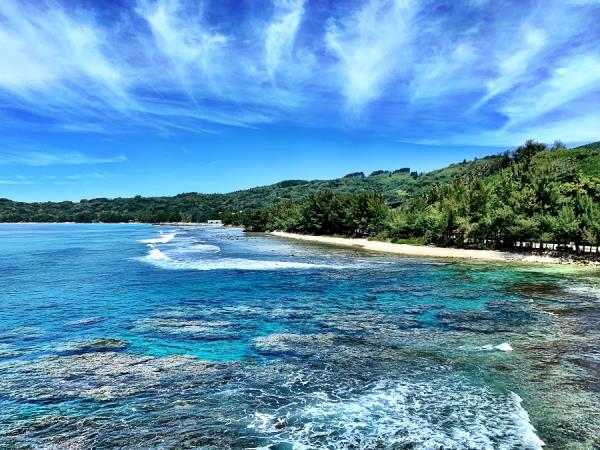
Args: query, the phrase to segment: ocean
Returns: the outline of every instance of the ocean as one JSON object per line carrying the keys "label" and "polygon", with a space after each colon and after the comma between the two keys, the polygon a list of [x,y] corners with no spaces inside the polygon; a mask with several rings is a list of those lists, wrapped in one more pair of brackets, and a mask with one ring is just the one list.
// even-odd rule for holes
{"label": "ocean", "polygon": [[0,448],[62,448],[351,449],[600,449],[600,278],[595,270],[558,266],[524,266],[391,256],[297,242],[215,226],[183,227],[139,225],[1,224],[0,235]]}

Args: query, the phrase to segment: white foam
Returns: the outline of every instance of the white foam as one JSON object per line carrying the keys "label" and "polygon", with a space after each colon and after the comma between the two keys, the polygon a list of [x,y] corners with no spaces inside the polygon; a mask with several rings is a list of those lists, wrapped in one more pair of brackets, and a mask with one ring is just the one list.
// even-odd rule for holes
{"label": "white foam", "polygon": [[526,410],[522,406],[522,398],[513,392],[511,394],[512,398],[515,403],[515,407],[517,418],[516,422],[521,431],[521,435],[523,436],[524,444],[526,448],[535,449],[541,449],[545,444],[538,436],[535,428],[531,423],[529,415]]}
{"label": "white foam", "polygon": [[[527,413],[521,406],[521,399],[516,395],[493,394],[489,389],[456,383],[457,379],[442,379],[435,381],[421,382],[383,381],[359,395],[341,397],[324,392],[307,392],[305,398],[273,411],[258,411],[247,426],[271,436],[273,442],[284,441],[299,447],[342,449],[349,448],[416,448],[425,449],[454,448],[475,448],[485,450],[520,448],[534,450],[541,450],[544,444],[537,435]],[[275,425],[282,420],[286,426],[279,431]]]}
{"label": "white foam", "polygon": [[144,239],[139,241],[139,242],[147,244],[162,244],[170,242],[171,240],[175,238],[176,234],[177,233],[164,234],[163,235],[161,231],[161,236],[157,238]]}
{"label": "white foam", "polygon": [[194,244],[194,245],[183,247],[177,249],[178,252],[203,253],[216,253],[220,252],[221,248],[215,245],[205,244]]}
{"label": "white foam", "polygon": [[[155,238],[146,239],[138,241],[149,246],[149,251],[147,255],[136,259],[153,265],[160,268],[170,270],[196,270],[200,271],[217,270],[251,270],[255,271],[264,270],[295,269],[331,269],[360,268],[373,265],[373,261],[366,263],[339,264],[334,262],[330,263],[301,261],[297,259],[288,259],[281,254],[281,260],[277,260],[277,255],[272,254],[277,248],[271,249],[270,259],[260,259],[220,256],[221,248],[217,245],[209,244],[203,241],[198,241],[197,237],[181,236],[187,231],[175,230],[170,230],[166,232],[159,230],[160,236]],[[258,247],[261,255],[265,253],[262,242]],[[165,243],[170,243],[168,247],[161,247],[162,251],[155,247]],[[239,254],[239,244],[233,250]],[[170,242],[177,236],[176,242]]]}
{"label": "white foam", "polygon": [[508,352],[513,350],[512,346],[509,343],[505,342],[493,347],[496,349],[504,352]]}
{"label": "white foam", "polygon": [[150,261],[158,262],[159,261],[172,261],[172,259],[163,253],[163,252],[156,248],[151,248],[147,256],[146,255],[143,259]]}
{"label": "white foam", "polygon": [[460,349],[471,350],[479,350],[490,351],[497,350],[507,352],[513,351],[513,347],[507,342],[505,342],[494,346],[493,344],[488,344],[481,346],[469,346],[467,345],[459,347]]}
{"label": "white foam", "polygon": [[573,294],[580,295],[588,297],[593,297],[600,298],[600,288],[589,286],[569,286],[564,289]]}
{"label": "white foam", "polygon": [[311,269],[327,267],[336,267],[308,263],[284,261],[250,260],[251,259],[231,258],[192,260],[188,261],[182,260],[175,260],[156,249],[151,249],[148,255],[138,259],[145,262],[150,263],[157,267],[170,270],[197,270],[201,271],[216,270],[257,270],[298,269]]}

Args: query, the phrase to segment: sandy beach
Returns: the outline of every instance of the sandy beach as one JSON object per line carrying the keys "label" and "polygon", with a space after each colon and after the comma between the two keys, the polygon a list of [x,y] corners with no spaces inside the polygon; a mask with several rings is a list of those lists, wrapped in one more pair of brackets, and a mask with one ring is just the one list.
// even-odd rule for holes
{"label": "sandy beach", "polygon": [[282,238],[286,238],[328,245],[356,248],[364,250],[388,253],[409,256],[414,256],[448,258],[468,260],[546,264],[580,264],[574,261],[543,255],[522,254],[491,250],[479,250],[448,248],[429,246],[422,246],[375,241],[359,238],[345,238],[325,236],[318,236],[281,232],[269,232],[270,235]]}

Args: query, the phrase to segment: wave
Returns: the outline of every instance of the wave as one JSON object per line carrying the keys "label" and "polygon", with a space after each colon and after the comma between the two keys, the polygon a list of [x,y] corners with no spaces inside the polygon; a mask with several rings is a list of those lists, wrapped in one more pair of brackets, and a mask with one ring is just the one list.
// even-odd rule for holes
{"label": "wave", "polygon": [[373,388],[359,395],[344,399],[324,392],[311,392],[309,402],[300,407],[297,403],[290,404],[288,408],[265,411],[256,411],[248,427],[269,435],[272,442],[285,441],[295,448],[330,448],[334,449],[353,448],[359,449],[376,448],[477,448],[482,449],[505,448],[542,449],[545,443],[538,437],[519,396],[513,393],[506,395],[494,395],[488,389],[453,383],[458,380],[445,380],[417,382],[403,382],[387,380],[377,383]]}
{"label": "wave", "polygon": [[568,292],[574,295],[590,297],[600,298],[600,287],[587,286],[583,285],[581,286],[566,286],[565,289]]}
{"label": "wave", "polygon": [[513,350],[512,346],[508,343],[504,342],[495,346],[491,344],[484,345],[480,347],[477,347],[477,349],[484,350],[497,350],[505,352],[509,352]]}
{"label": "wave", "polygon": [[255,260],[238,258],[207,259],[191,261],[176,260],[163,253],[158,249],[154,248],[149,251],[148,255],[137,259],[163,269],[172,270],[195,270],[199,271],[220,270],[255,270],[302,269],[335,268],[336,266],[300,262],[284,261]]}
{"label": "wave", "polygon": [[144,259],[152,262],[165,261],[172,261],[172,259],[163,253],[163,252],[156,248],[152,248],[146,256],[141,259]]}
{"label": "wave", "polygon": [[458,348],[466,350],[480,350],[489,351],[496,350],[504,352],[508,352],[513,351],[513,347],[508,342],[504,342],[497,345],[488,344],[480,346],[474,346],[464,345]]}
{"label": "wave", "polygon": [[167,243],[174,239],[176,235],[176,233],[163,234],[161,232],[161,236],[156,238],[152,238],[140,240],[139,242],[147,244],[162,244]]}
{"label": "wave", "polygon": [[221,248],[215,245],[205,244],[194,244],[189,246],[177,248],[177,252],[182,253],[216,253],[220,252]]}
{"label": "wave", "polygon": [[494,347],[494,349],[506,352],[511,351],[513,350],[512,346],[509,343],[505,342]]}
{"label": "wave", "polygon": [[522,400],[520,396],[513,392],[510,393],[515,405],[515,412],[518,418],[517,422],[521,430],[521,434],[523,437],[524,445],[528,448],[537,449],[541,449],[545,444],[538,436],[535,428],[531,422],[529,415],[522,405]]}
{"label": "wave", "polygon": [[[237,253],[231,256],[220,256],[221,248],[217,245],[209,244],[195,236],[182,236],[188,231],[171,230],[167,233],[160,229],[158,237],[138,241],[149,246],[148,255],[136,259],[163,269],[172,270],[193,270],[198,271],[221,270],[251,270],[255,271],[266,270],[293,269],[299,270],[304,269],[334,269],[353,268],[369,266],[374,262],[345,264],[326,261],[322,262],[311,262],[289,259],[281,254],[281,260],[265,259],[260,258],[268,250],[278,251],[277,247],[269,249],[268,243],[264,249],[262,243],[259,247],[260,255],[257,259],[250,257],[238,257],[241,245],[236,245],[233,250]],[[169,243],[168,247],[163,248],[159,245]],[[249,246],[253,250],[254,245],[252,241]],[[245,250],[243,244],[241,250]]]}

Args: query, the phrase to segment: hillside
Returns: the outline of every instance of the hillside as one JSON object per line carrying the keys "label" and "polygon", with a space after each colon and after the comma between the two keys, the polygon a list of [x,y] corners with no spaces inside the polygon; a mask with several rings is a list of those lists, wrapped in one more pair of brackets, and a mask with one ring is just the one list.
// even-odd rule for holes
{"label": "hillside", "polygon": [[367,176],[361,173],[356,173],[332,180],[289,180],[270,185],[223,194],[184,193],[171,197],[141,197],[108,199],[104,198],[86,199],[79,202],[48,202],[32,203],[16,202],[6,199],[0,199],[0,222],[121,222],[132,221],[153,222],[176,221],[197,222],[220,216],[224,212],[232,211],[236,212],[273,205],[285,200],[297,201],[313,193],[323,190],[329,190],[338,193],[376,192],[382,195],[386,202],[393,207],[403,204],[409,199],[429,191],[434,185],[446,183],[454,177],[461,175],[491,173],[496,170],[501,157],[493,156],[483,159],[455,164],[423,174],[412,172],[407,168],[390,171],[377,171]]}
{"label": "hillside", "polygon": [[431,243],[444,246],[507,247],[521,246],[522,242],[548,243],[552,248],[571,248],[574,242],[576,251],[582,246],[597,246],[600,242],[600,146],[596,143],[569,150],[558,142],[552,148],[531,140],[513,151],[483,162],[473,162],[446,182],[433,185],[421,196],[415,191],[394,208],[389,208],[390,201],[379,192],[346,194],[330,190],[313,193],[303,200],[226,216],[227,223],[243,224],[249,230],[283,231],[321,235],[375,236],[379,239],[417,243]]}

